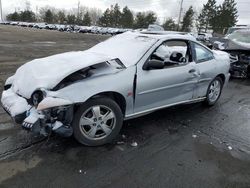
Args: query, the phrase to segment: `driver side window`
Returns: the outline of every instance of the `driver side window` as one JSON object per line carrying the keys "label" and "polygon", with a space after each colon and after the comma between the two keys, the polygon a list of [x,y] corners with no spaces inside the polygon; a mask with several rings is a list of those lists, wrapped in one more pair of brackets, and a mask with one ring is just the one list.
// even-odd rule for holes
{"label": "driver side window", "polygon": [[184,65],[188,63],[190,59],[189,55],[188,44],[186,41],[176,40],[170,40],[172,41],[167,41],[161,44],[153,53],[150,58],[150,60],[154,60],[163,61],[165,66],[165,68],[176,66]]}

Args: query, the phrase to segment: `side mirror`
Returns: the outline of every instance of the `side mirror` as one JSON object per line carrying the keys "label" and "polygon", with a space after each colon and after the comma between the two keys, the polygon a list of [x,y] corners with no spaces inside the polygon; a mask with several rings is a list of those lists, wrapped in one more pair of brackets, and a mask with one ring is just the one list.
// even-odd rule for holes
{"label": "side mirror", "polygon": [[154,60],[150,60],[145,63],[143,67],[144,70],[159,69],[163,69],[165,67],[165,63],[164,62],[159,60],[156,60],[152,59]]}

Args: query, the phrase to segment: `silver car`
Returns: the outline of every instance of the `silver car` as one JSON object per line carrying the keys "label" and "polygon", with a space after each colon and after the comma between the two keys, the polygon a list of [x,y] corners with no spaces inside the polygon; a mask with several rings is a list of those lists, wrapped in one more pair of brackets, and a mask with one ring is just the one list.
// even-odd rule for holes
{"label": "silver car", "polygon": [[91,146],[101,145],[112,141],[118,134],[122,126],[123,121],[144,115],[160,109],[176,105],[203,101],[208,105],[214,105],[220,97],[223,86],[228,82],[230,61],[227,53],[219,51],[212,51],[198,42],[191,35],[159,32],[160,33],[127,32],[108,39],[85,51],[70,52],[34,60],[25,64],[19,68],[13,76],[7,79],[1,100],[4,109],[12,116],[16,123],[22,124],[24,128],[38,134],[49,135],[52,131],[66,137],[73,135],[80,143]]}

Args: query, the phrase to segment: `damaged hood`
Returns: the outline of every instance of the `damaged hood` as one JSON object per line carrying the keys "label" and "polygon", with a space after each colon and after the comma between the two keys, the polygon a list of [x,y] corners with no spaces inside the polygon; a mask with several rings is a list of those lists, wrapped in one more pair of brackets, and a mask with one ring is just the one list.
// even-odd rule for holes
{"label": "damaged hood", "polygon": [[229,52],[232,51],[249,51],[250,49],[250,30],[248,29],[241,29],[243,30],[238,30],[229,35],[223,39],[219,40],[221,41],[216,41],[215,44],[217,44],[219,49]]}
{"label": "damaged hood", "polygon": [[159,39],[157,37],[151,36],[130,32],[127,32],[122,34],[112,37],[105,41],[100,43],[89,49],[85,51],[74,52],[70,52],[51,56],[44,58],[34,60],[25,64],[19,68],[14,76],[13,81],[12,87],[16,93],[27,98],[30,98],[31,94],[37,89],[41,88],[50,89],[54,88],[57,84],[67,76],[79,70],[87,67],[93,65],[97,64],[114,59],[118,58],[122,63],[126,67],[132,66],[136,64],[143,56]]}
{"label": "damaged hood", "polygon": [[225,49],[223,50],[228,51],[232,51],[236,50],[245,51],[249,51],[250,49],[250,43],[246,43],[237,41],[228,40],[226,44],[225,45]]}
{"label": "damaged hood", "polygon": [[37,89],[42,88],[51,89],[56,86],[59,82],[67,76],[77,71],[87,67],[107,61],[113,59],[103,54],[98,53],[94,52],[91,52],[87,50],[87,51],[68,52],[47,57],[46,58],[36,59],[25,64],[20,67],[16,72],[13,78],[13,83],[12,83],[14,91],[18,94],[27,98],[30,98],[31,94]]}

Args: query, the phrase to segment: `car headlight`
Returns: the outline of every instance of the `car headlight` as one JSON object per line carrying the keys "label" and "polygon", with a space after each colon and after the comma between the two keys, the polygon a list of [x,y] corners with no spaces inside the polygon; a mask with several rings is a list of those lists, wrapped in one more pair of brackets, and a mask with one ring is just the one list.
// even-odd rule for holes
{"label": "car headlight", "polygon": [[39,90],[35,91],[32,95],[31,100],[33,101],[31,101],[34,106],[38,106],[38,105],[46,96],[46,92],[41,90]]}
{"label": "car headlight", "polygon": [[14,80],[14,75],[10,77],[6,80],[4,87],[4,90],[9,90],[7,89],[11,88],[12,84]]}

